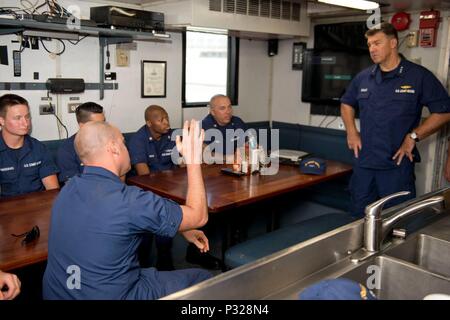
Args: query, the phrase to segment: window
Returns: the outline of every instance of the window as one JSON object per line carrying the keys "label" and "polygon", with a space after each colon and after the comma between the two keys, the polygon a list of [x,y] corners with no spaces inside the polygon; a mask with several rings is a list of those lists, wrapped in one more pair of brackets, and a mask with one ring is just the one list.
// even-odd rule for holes
{"label": "window", "polygon": [[227,35],[201,32],[186,31],[183,37],[183,55],[184,59],[183,70],[183,107],[198,107],[207,105],[211,97],[217,94],[225,94],[229,96],[233,104],[237,104],[238,49],[239,45],[238,39]]}

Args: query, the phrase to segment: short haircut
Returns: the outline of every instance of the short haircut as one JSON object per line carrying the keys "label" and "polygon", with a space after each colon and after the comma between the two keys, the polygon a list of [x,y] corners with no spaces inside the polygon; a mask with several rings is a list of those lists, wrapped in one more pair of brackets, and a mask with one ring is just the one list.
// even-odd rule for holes
{"label": "short haircut", "polygon": [[29,109],[29,105],[27,100],[20,96],[13,94],[6,94],[0,97],[0,117],[4,118],[6,117],[7,109],[10,107],[17,105],[26,105]]}
{"label": "short haircut", "polygon": [[229,97],[223,94],[217,94],[212,97],[211,98],[209,102],[209,107],[212,108],[213,106],[214,99],[215,100],[219,98],[228,98],[229,100]]}
{"label": "short haircut", "polygon": [[150,106],[146,108],[144,116],[145,117],[145,121],[149,121],[151,118],[151,114],[155,111],[160,111],[162,113],[167,113],[167,111],[165,109],[158,105],[150,105]]}
{"label": "short haircut", "polygon": [[78,123],[86,123],[90,121],[90,116],[93,114],[102,114],[103,112],[103,107],[96,103],[92,102],[88,102],[81,104],[77,107],[75,112],[76,114],[76,118]]}
{"label": "short haircut", "polygon": [[397,31],[393,25],[390,23],[384,22],[382,23],[377,25],[373,28],[369,29],[365,34],[366,39],[367,38],[371,36],[373,36],[381,32],[390,37],[394,37],[397,41],[399,40]]}

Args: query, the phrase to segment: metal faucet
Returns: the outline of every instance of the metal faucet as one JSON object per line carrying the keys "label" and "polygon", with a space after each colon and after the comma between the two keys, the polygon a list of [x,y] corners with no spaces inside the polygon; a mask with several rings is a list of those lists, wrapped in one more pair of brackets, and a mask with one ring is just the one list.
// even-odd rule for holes
{"label": "metal faucet", "polygon": [[371,253],[379,251],[384,240],[389,233],[395,226],[399,222],[406,218],[419,212],[423,209],[438,204],[444,206],[445,200],[444,195],[437,195],[417,202],[410,205],[388,217],[389,218],[382,219],[382,209],[385,203],[391,199],[410,194],[410,191],[403,191],[385,197],[367,206],[365,210],[364,231],[364,246],[366,251]]}

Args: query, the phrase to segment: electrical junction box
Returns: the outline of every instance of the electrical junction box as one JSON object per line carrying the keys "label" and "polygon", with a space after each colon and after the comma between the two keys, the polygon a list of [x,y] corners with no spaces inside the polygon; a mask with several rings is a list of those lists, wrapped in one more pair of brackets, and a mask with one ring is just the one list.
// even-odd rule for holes
{"label": "electrical junction box", "polygon": [[47,104],[41,104],[43,105],[39,105],[39,114],[42,115],[49,115],[54,114],[54,109],[51,105]]}

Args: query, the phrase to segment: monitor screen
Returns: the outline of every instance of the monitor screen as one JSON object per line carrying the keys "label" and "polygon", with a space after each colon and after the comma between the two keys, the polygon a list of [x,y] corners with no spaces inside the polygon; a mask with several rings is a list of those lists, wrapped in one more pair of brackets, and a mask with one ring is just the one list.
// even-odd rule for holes
{"label": "monitor screen", "polygon": [[317,50],[311,49],[304,52],[303,64],[302,101],[320,104],[335,105],[340,105],[340,99],[353,78],[360,72],[373,64],[371,60],[368,52],[354,52],[330,50]]}

